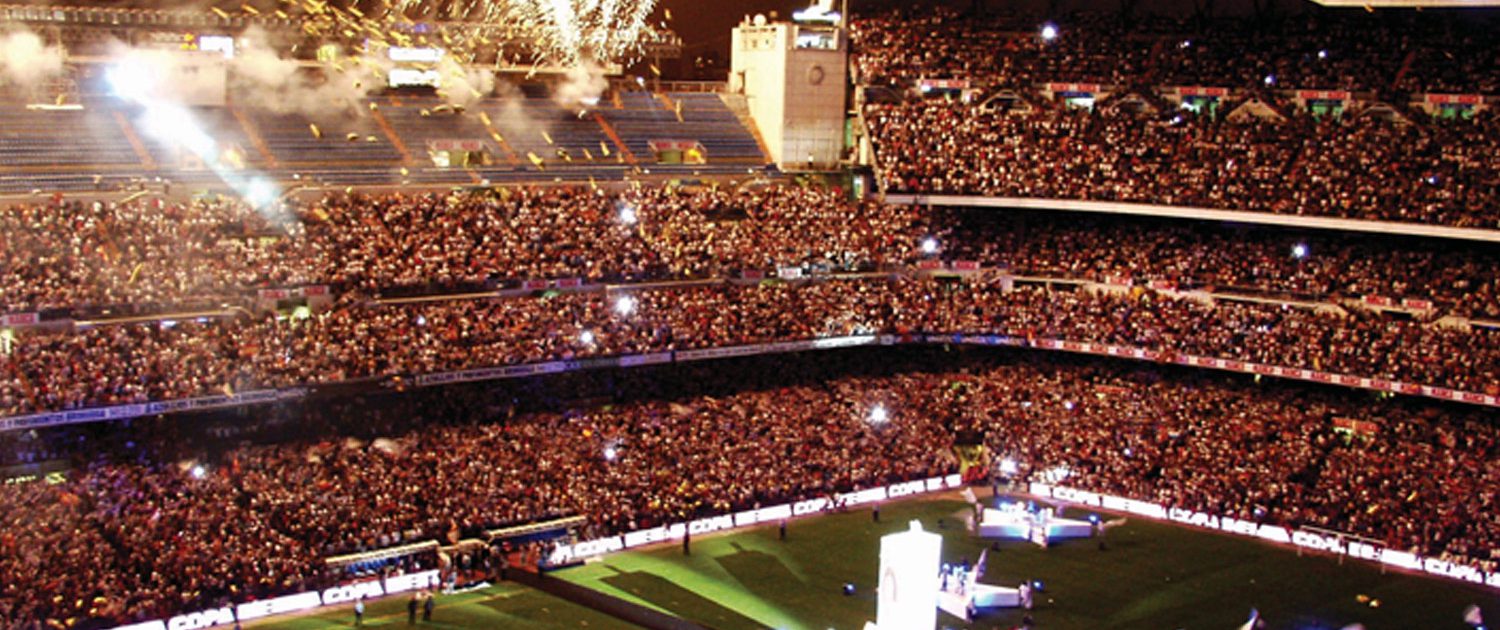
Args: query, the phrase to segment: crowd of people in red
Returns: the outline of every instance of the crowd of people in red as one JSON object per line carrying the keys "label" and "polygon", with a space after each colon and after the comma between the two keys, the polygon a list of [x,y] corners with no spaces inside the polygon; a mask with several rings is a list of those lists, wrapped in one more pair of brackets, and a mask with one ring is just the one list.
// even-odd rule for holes
{"label": "crowd of people in red", "polygon": [[[1019,33],[1013,19],[985,21],[941,13],[915,17],[886,16],[861,22],[854,42],[864,83],[897,87],[905,97],[871,104],[865,110],[886,189],[896,192],[1111,201],[1414,222],[1496,229],[1499,173],[1490,157],[1500,145],[1500,128],[1491,112],[1441,121],[1407,105],[1414,92],[1457,89],[1466,94],[1494,93],[1500,87],[1493,69],[1494,33],[1440,18],[1419,18],[1417,30],[1349,16],[1295,26],[1228,24],[1123,24],[1118,16],[1087,16],[1057,25],[1055,40],[1038,37],[1034,24]],[[1397,120],[1357,112],[1358,103],[1342,103],[1351,113],[1314,115],[1274,91],[1283,88],[1318,90],[1359,89],[1363,99],[1391,104]],[[1177,107],[1156,92],[1169,86],[1202,86],[1246,91],[1197,114]],[[1100,100],[1089,108],[1076,108],[1042,97],[1041,84],[1076,81],[1099,82]],[[969,80],[977,93],[967,100],[916,94],[918,78]],[[1229,120],[1228,109],[1249,98],[1262,100],[1271,116]],[[989,99],[1004,91],[1022,99],[1025,109]],[[1475,55],[1459,56],[1448,47],[1455,42]]]}
{"label": "crowd of people in red", "polygon": [[1316,11],[1250,16],[1214,16],[1211,11],[1185,17],[1118,12],[1072,14],[1046,17],[1008,13],[972,15],[945,8],[920,7],[855,17],[852,23],[856,73],[864,85],[911,87],[917,79],[967,78],[1008,87],[1027,87],[1048,81],[1134,86],[1147,82],[1172,86],[1269,87],[1397,93],[1500,93],[1494,17],[1474,13],[1384,11],[1377,14],[1337,11]]}
{"label": "crowd of people in red", "polygon": [[1445,314],[1500,322],[1500,298],[1491,272],[1500,262],[1494,246],[1451,241],[1334,232],[1277,230],[1260,227],[1047,212],[996,212],[984,209],[934,208],[929,216],[946,259],[977,261],[987,268],[1007,269],[1019,276],[1078,279],[1099,282],[1121,282],[1246,295],[1286,296],[1306,300],[1335,302],[1372,296],[1425,300]]}
{"label": "crowd of people in red", "polygon": [[0,244],[0,304],[7,313],[32,311],[104,317],[146,312],[182,312],[245,303],[257,289],[324,284],[335,292],[373,296],[504,288],[524,279],[577,278],[584,283],[726,278],[789,267],[835,271],[869,271],[912,266],[929,259],[974,261],[1024,274],[1099,281],[1112,278],[1241,292],[1290,294],[1329,301],[1371,295],[1432,301],[1446,314],[1500,320],[1500,302],[1491,272],[1497,257],[1487,246],[1416,239],[1381,238],[1267,228],[1038,212],[1025,213],[853,203],[830,191],[775,186],[751,191],[649,189],[630,193],[601,194],[575,189],[507,188],[504,197],[481,195],[394,194],[375,196],[329,196],[309,203],[300,211],[306,221],[285,232],[239,204],[63,203],[12,206],[0,218],[12,238]]}
{"label": "crowd of people in red", "polygon": [[[1487,463],[1500,454],[1500,430],[1483,411],[1309,390],[1175,368],[1152,369],[1048,354],[933,351],[874,361],[865,351],[616,372],[581,373],[495,385],[380,395],[370,399],[271,409],[224,418],[166,419],[7,440],[5,458],[40,449],[74,458],[75,468],[56,482],[0,485],[0,570],[0,621],[13,628],[89,628],[322,586],[346,576],[320,562],[329,555],[424,540],[450,542],[499,524],[569,513],[587,516],[589,536],[957,471],[954,435],[979,431],[995,458],[1014,461],[1017,480],[1052,478],[1066,468],[1065,484],[1265,522],[1325,527],[1376,538],[1400,549],[1492,566],[1500,532],[1491,518],[1500,479]],[[1341,416],[1371,421],[1377,428],[1351,437],[1336,431]],[[875,405],[888,411],[884,421],[870,420]]]}
{"label": "crowd of people in red", "polygon": [[327,311],[300,318],[276,315],[220,321],[101,326],[69,334],[38,336],[17,344],[3,363],[9,372],[0,378],[0,411],[9,414],[190,397],[256,389],[332,383],[387,375],[417,375],[500,365],[880,333],[989,333],[1028,339],[1055,339],[1119,344],[1170,353],[1226,358],[1447,387],[1463,391],[1495,394],[1500,375],[1500,332],[1483,327],[1451,328],[1353,311],[1174,296],[1149,292],[1071,291],[1024,283],[1007,290],[1003,282],[954,284],[879,276],[871,279],[744,285],[725,284],[481,300],[464,299],[388,305],[344,299]]}
{"label": "crowd of people in red", "polygon": [[1343,119],[1295,113],[1286,121],[1249,120],[1238,122],[1180,112],[1131,112],[1105,100],[1093,110],[1046,106],[1025,114],[989,110],[982,104],[936,99],[872,105],[866,110],[884,183],[890,192],[1128,202],[1287,214],[1428,223],[1487,229],[1500,229],[1500,217],[1495,212],[1500,172],[1487,157],[1500,148],[1500,123],[1486,113],[1469,120],[1404,125],[1368,117]]}
{"label": "crowd of people in red", "polygon": [[[868,334],[977,333],[1104,343],[1381,378],[1500,395],[1500,331],[1348,309],[1334,301],[1372,294],[1434,301],[1440,314],[1497,319],[1496,253],[1485,246],[1041,213],[1005,215],[848,201],[835,191],[794,187],[593,189],[524,186],[487,193],[340,194],[291,203],[289,224],[228,201],[21,204],[0,213],[0,311],[62,318],[246,306],[258,289],[327,284],[335,298],[328,308],[305,314],[274,313],[7,332],[0,361],[0,416],[533,362]],[[0,627],[92,628],[326,585],[344,576],[322,562],[330,555],[472,534],[486,527],[566,513],[586,515],[589,536],[958,470],[953,435],[976,430],[1021,480],[1066,476],[1066,485],[1254,520],[1343,530],[1415,552],[1496,568],[1499,429],[1486,409],[1320,391],[1144,363],[1124,365],[1058,355],[903,349],[895,362],[855,352],[569,375],[322,404],[260,407],[192,431],[172,417],[109,427],[0,434],[0,464],[70,463],[54,482],[0,484]],[[1034,21],[1006,16],[980,22],[941,12],[857,21],[856,64],[863,84],[909,88],[916,78],[970,78],[983,91],[972,101],[916,98],[867,106],[884,185],[894,191],[1122,201],[1498,228],[1497,118],[1422,120],[1398,100],[1422,91],[1500,91],[1493,31],[1437,16],[1367,17],[1277,25],[1081,16],[1053,24],[1056,37],[1040,38]],[[1233,121],[1166,108],[1150,90],[1164,84],[1246,89],[1286,119]],[[1354,89],[1394,103],[1412,122],[1297,113],[1271,92],[1283,88]],[[545,278],[576,278],[585,284],[702,279],[690,285],[387,304],[379,297],[497,289]],[[1144,110],[1107,99],[1082,112],[1051,106],[1032,91],[1047,81],[1097,81],[1146,98]],[[976,261],[988,270],[958,283],[921,278],[912,269],[931,259]],[[727,282],[787,267],[815,277],[785,282]],[[1298,297],[1301,307],[1170,289]],[[1017,92],[1029,107],[1000,110],[984,102],[1000,88]],[[1076,280],[1118,282],[1137,284],[1123,290],[1072,289]],[[1339,418],[1366,420],[1353,435],[1337,429]],[[870,422],[873,405],[889,410],[885,422]]]}
{"label": "crowd of people in red", "polygon": [[588,283],[723,277],[742,271],[816,265],[834,269],[866,269],[913,260],[918,245],[919,209],[851,201],[833,189],[768,186],[736,189],[663,187],[608,193],[581,187],[507,187],[492,194],[432,193],[336,194],[290,205],[291,222],[270,220],[236,201],[222,199],[181,204],[142,200],[126,203],[71,201],[11,206],[0,213],[0,227],[8,236],[0,245],[0,313],[112,307],[116,314],[240,301],[258,289],[325,283],[336,290],[378,294],[423,289],[431,292],[511,286],[524,279],[578,278]]}

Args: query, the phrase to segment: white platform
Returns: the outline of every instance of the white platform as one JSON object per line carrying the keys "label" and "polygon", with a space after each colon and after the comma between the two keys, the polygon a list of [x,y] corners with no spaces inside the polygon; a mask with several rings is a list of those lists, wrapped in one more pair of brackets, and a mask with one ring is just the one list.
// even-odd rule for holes
{"label": "white platform", "polygon": [[1091,537],[1094,532],[1094,524],[1086,521],[1056,517],[1051,515],[1051,510],[1044,510],[1039,513],[1026,512],[1017,505],[1008,509],[987,508],[983,510],[982,520],[977,528],[979,537],[990,538],[1042,541]]}
{"label": "white platform", "polygon": [[1021,606],[1020,589],[982,584],[976,584],[970,593],[961,593],[950,591],[940,591],[938,598],[938,609],[966,621],[971,621],[970,609],[1012,608]]}

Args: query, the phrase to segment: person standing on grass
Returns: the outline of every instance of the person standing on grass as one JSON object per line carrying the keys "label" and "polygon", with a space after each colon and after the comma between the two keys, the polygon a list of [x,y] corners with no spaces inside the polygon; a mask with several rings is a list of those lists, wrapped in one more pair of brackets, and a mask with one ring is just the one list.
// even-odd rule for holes
{"label": "person standing on grass", "polygon": [[423,614],[423,621],[426,622],[431,620],[432,614],[435,607],[435,593],[428,593],[423,606],[424,611]]}
{"label": "person standing on grass", "polygon": [[362,627],[362,621],[365,610],[364,598],[360,597],[356,602],[354,607],[355,621],[355,627]]}
{"label": "person standing on grass", "polygon": [[408,625],[414,625],[416,621],[416,617],[418,606],[418,595],[414,591],[411,595],[407,604],[408,614]]}

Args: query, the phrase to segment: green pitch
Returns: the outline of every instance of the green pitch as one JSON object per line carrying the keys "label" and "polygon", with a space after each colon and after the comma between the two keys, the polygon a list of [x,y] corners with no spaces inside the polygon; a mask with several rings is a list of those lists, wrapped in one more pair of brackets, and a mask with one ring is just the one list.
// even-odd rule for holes
{"label": "green pitch", "polygon": [[[1232,630],[1244,622],[1252,606],[1259,609],[1270,628],[1334,630],[1358,622],[1370,629],[1465,630],[1460,614],[1468,604],[1479,603],[1489,621],[1500,619],[1500,599],[1494,591],[1404,574],[1382,574],[1378,567],[1321,556],[1299,557],[1295,551],[1249,540],[1132,518],[1107,532],[1107,550],[1100,551],[1096,540],[1066,541],[1044,550],[1028,543],[1008,542],[989,552],[985,582],[1013,586],[1024,579],[1044,582],[1032,614],[1040,630],[1116,628]],[[879,537],[908,527],[910,519],[919,519],[925,529],[944,534],[944,561],[976,560],[984,545],[964,532],[958,518],[965,506],[957,500],[933,499],[885,504],[877,524],[868,509],[791,521],[785,543],[774,526],[694,539],[691,556],[684,556],[680,544],[617,554],[595,563],[558,572],[554,576],[721,630],[759,629],[858,630],[874,616]],[[436,621],[443,627],[627,628],[593,611],[512,585],[440,600]],[[956,628],[1007,628],[1020,624],[1021,611],[994,612],[971,625],[941,614],[938,625]],[[352,613],[341,611],[268,626],[279,628],[321,628],[352,625]],[[380,602],[371,607],[377,623],[405,626],[404,601]],[[846,581],[856,584],[856,595],[847,598],[840,591]]]}
{"label": "green pitch", "polygon": [[[403,594],[368,603],[363,626],[373,628],[402,629],[406,628],[423,629],[535,628],[547,630],[640,630],[635,626],[598,612],[513,583],[506,583],[474,592],[444,596],[440,595],[431,621],[423,622],[419,609],[416,625],[408,625],[407,599]],[[354,616],[350,605],[333,608],[311,615],[246,626],[259,629],[310,630],[354,627]]]}

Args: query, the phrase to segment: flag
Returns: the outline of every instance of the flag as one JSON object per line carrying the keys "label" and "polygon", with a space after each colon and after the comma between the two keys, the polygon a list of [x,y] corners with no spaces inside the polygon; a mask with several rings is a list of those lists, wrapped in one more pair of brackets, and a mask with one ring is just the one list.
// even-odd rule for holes
{"label": "flag", "polygon": [[980,503],[972,488],[966,487],[961,491],[961,495],[965,502],[971,504]]}
{"label": "flag", "polygon": [[1240,630],[1252,630],[1262,626],[1257,608],[1251,608],[1249,619],[1240,628]]}
{"label": "flag", "polygon": [[975,567],[974,573],[976,579],[983,577],[986,565],[988,548],[987,547],[982,550]]}

